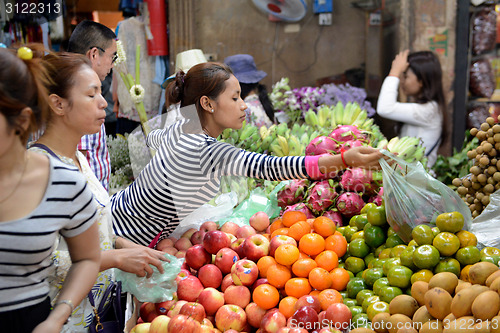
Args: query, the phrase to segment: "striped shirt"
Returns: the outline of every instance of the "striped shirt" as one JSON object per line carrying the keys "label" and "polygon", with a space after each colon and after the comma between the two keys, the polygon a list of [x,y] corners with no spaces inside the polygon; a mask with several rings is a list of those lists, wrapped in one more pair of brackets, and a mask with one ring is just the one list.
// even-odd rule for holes
{"label": "striped shirt", "polygon": [[96,215],[96,209],[92,194],[88,188],[85,180],[77,168],[70,166],[50,157],[50,171],[48,185],[41,203],[27,216],[17,220],[0,222],[0,312],[14,310],[40,303],[48,296],[49,288],[47,278],[52,272],[52,253],[54,244],[59,233],[65,237],[74,237],[86,231],[94,222]]}
{"label": "striped shirt", "polygon": [[83,136],[78,146],[78,150],[87,152],[86,157],[92,170],[105,189],[109,190],[108,186],[111,173],[111,167],[109,151],[107,147],[105,127],[103,123],[100,132],[90,135]]}
{"label": "striped shirt", "polygon": [[167,237],[178,225],[181,220],[195,210],[212,199],[219,191],[221,177],[227,175],[243,176],[271,180],[282,180],[307,177],[304,156],[277,157],[249,152],[221,142],[204,134],[184,134],[181,126],[187,122],[182,120],[162,130],[152,131],[148,138],[148,145],[157,150],[155,156],[130,186],[112,196],[113,227],[116,234],[139,244],[147,246],[159,232],[163,231],[160,239]]}

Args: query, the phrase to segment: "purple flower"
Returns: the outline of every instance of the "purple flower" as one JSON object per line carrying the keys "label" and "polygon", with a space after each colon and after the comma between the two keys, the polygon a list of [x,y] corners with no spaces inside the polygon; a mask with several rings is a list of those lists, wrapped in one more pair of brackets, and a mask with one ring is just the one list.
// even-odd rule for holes
{"label": "purple flower", "polygon": [[367,96],[365,90],[361,88],[354,87],[347,83],[338,85],[332,84],[326,84],[321,87],[325,92],[321,95],[320,104],[335,105],[340,101],[344,106],[349,102],[354,103],[358,103],[362,109],[366,110],[369,117],[371,117],[376,113],[370,102],[365,100]]}

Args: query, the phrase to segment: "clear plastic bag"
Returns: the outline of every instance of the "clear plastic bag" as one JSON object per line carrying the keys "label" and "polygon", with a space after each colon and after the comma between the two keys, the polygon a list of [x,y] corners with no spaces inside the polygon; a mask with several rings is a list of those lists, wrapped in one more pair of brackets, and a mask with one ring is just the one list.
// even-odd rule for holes
{"label": "clear plastic bag", "polygon": [[500,224],[500,190],[498,190],[489,196],[490,202],[481,213],[472,222],[471,232],[475,234],[478,240],[478,247],[489,246],[498,248],[500,245],[500,230],[498,227]]}
{"label": "clear plastic bag", "polygon": [[165,256],[169,261],[163,262],[164,273],[160,274],[157,268],[153,266],[153,273],[150,278],[140,277],[132,273],[125,272],[115,268],[115,276],[117,280],[122,282],[122,289],[124,292],[128,292],[135,296],[140,302],[152,302],[156,303],[172,299],[174,293],[177,289],[177,285],[175,279],[179,273],[184,260],[180,259],[166,253]]}
{"label": "clear plastic bag", "polygon": [[288,183],[285,181],[277,185],[271,193],[268,196],[261,187],[257,188],[251,191],[248,198],[235,208],[232,215],[219,221],[219,225],[223,225],[226,221],[230,221],[240,225],[248,225],[250,217],[257,212],[262,211],[266,213],[271,218],[277,217],[281,209],[278,204],[277,199],[277,192]]}
{"label": "clear plastic bag", "polygon": [[383,159],[379,160],[382,168],[385,207],[386,211],[387,221],[397,234],[406,242],[411,241],[411,232],[414,227],[420,224],[435,224],[436,217],[441,213],[457,211],[461,213],[464,217],[464,230],[469,230],[472,224],[472,219],[470,211],[465,203],[453,190],[427,173],[420,162],[408,163],[383,149],[382,153],[392,158],[395,162],[391,165]]}

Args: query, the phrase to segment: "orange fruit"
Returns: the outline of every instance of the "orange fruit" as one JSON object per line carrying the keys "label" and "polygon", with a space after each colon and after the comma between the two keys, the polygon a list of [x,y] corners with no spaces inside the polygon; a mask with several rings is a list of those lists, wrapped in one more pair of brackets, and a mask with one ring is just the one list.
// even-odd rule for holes
{"label": "orange fruit", "polygon": [[347,244],[348,244],[344,236],[337,232],[332,235],[326,238],[325,243],[325,249],[327,250],[331,250],[335,252],[339,258],[343,256],[344,256],[347,251]]}
{"label": "orange fruit", "polygon": [[338,267],[338,258],[337,253],[331,250],[325,250],[317,255],[314,260],[315,260],[318,266],[319,267],[323,268],[328,271],[330,271],[337,267]]}
{"label": "orange fruit", "polygon": [[327,237],[334,234],[336,230],[336,224],[330,218],[322,216],[315,218],[314,220],[313,225],[314,232],[315,232],[326,238]]}
{"label": "orange fruit", "polygon": [[337,303],[342,303],[342,297],[340,293],[336,290],[332,289],[325,289],[319,293],[318,298],[320,302],[322,310],[325,311],[331,305]]}
{"label": "orange fruit", "polygon": [[289,227],[295,223],[301,221],[306,221],[307,219],[305,213],[298,211],[288,211],[283,214],[281,218],[283,223],[285,227]]}
{"label": "orange fruit", "polygon": [[299,249],[295,246],[291,244],[281,244],[275,251],[274,255],[276,262],[282,265],[289,266],[296,262],[298,259],[300,254]]}
{"label": "orange fruit", "polygon": [[252,296],[253,301],[261,308],[267,310],[277,306],[279,302],[280,296],[278,291],[275,287],[268,284],[261,284],[254,289]]}
{"label": "orange fruit", "polygon": [[285,227],[281,219],[276,219],[270,226],[270,232],[271,234],[276,230],[280,228],[284,228]]}
{"label": "orange fruit", "polygon": [[288,232],[289,228],[283,227],[285,228],[280,228],[276,230],[271,233],[271,237],[270,237],[271,239],[275,237],[277,235],[288,235]]}
{"label": "orange fruit", "polygon": [[316,267],[311,270],[308,277],[310,285],[315,289],[320,290],[322,290],[330,288],[332,284],[332,281],[328,271],[323,268],[319,267]]}
{"label": "orange fruit", "polygon": [[[310,256],[302,252],[301,251],[299,255],[299,259],[310,259]],[[298,250],[300,251],[300,249]]]}
{"label": "orange fruit", "polygon": [[324,238],[320,235],[315,233],[309,233],[303,236],[302,236],[300,240],[299,241],[299,249],[303,252],[311,256],[317,255],[318,254],[325,250],[325,242]]}
{"label": "orange fruit", "polygon": [[288,236],[292,237],[293,238],[297,241],[299,241],[303,235],[304,236],[306,234],[311,232],[311,227],[308,222],[302,221],[300,221],[296,223],[289,227]]}
{"label": "orange fruit", "polygon": [[292,296],[288,296],[284,298],[279,302],[279,310],[287,319],[293,315],[295,311],[294,306],[298,299]]}
{"label": "orange fruit", "polygon": [[285,291],[288,296],[292,296],[297,298],[297,299],[301,297],[301,296],[308,295],[311,291],[312,289],[307,278],[292,278],[286,282],[285,287]]}
{"label": "orange fruit", "polygon": [[309,276],[310,271],[318,266],[315,260],[314,260],[310,258],[306,258],[302,259],[298,259],[292,266],[292,271],[295,276],[305,278]]}
{"label": "orange fruit", "polygon": [[330,271],[330,275],[332,282],[331,288],[336,290],[339,291],[343,291],[346,287],[348,283],[350,280],[350,276],[347,270],[346,269],[337,267]]}
{"label": "orange fruit", "polygon": [[260,277],[265,278],[266,278],[267,274],[267,271],[269,267],[276,264],[276,260],[273,257],[269,256],[264,256],[259,259],[257,263],[257,266],[259,270]]}
{"label": "orange fruit", "polygon": [[277,288],[283,288],[288,280],[292,277],[292,275],[290,271],[286,266],[280,264],[276,264],[271,266],[270,266],[267,271],[267,277],[268,283]]}
{"label": "orange fruit", "polygon": [[310,296],[314,296],[318,297],[321,291],[319,290],[314,290],[309,293]]}

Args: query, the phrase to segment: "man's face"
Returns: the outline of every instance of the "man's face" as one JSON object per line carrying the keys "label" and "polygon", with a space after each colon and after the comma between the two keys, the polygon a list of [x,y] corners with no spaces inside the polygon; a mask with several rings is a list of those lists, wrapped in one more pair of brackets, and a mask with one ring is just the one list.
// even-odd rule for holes
{"label": "man's face", "polygon": [[113,67],[117,52],[116,41],[113,39],[111,44],[108,48],[104,50],[96,47],[98,52],[94,53],[97,55],[95,57],[91,57],[92,67],[98,75],[100,80],[103,81],[109,73]]}

